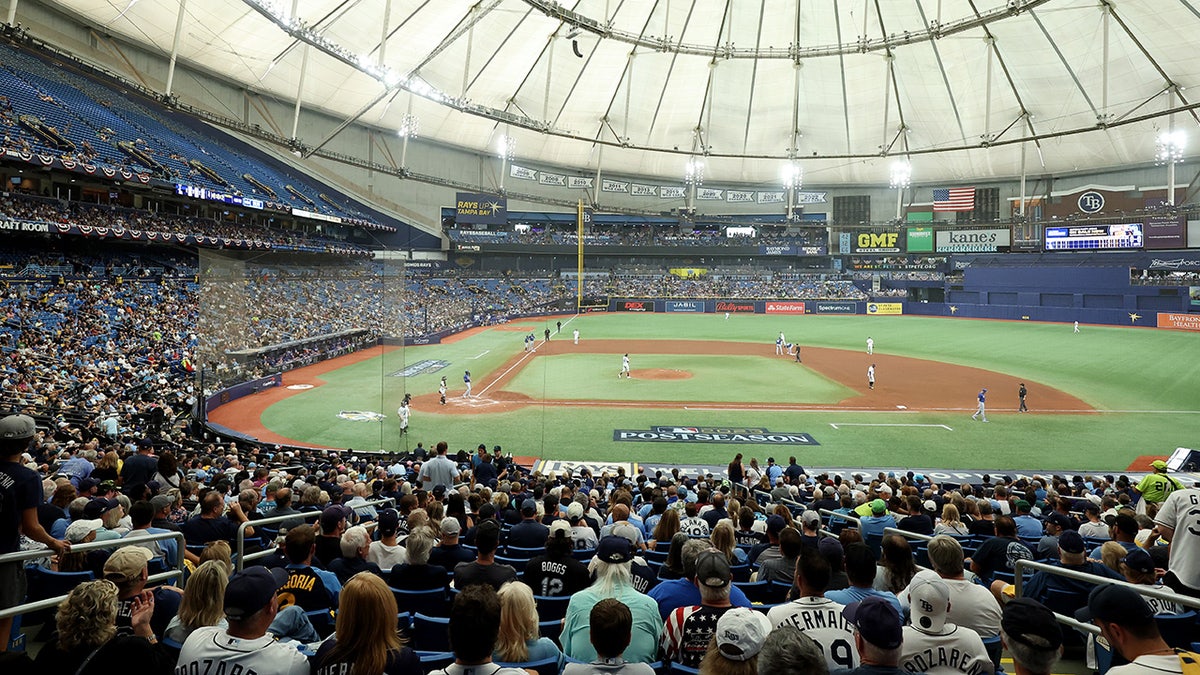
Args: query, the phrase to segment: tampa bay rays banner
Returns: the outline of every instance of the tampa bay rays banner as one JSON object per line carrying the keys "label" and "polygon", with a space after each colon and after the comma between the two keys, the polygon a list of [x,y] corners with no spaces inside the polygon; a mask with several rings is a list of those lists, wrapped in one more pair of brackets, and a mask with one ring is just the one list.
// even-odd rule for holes
{"label": "tampa bay rays banner", "polygon": [[506,224],[508,215],[506,198],[480,193],[458,192],[456,196],[456,222],[462,224],[494,224],[501,225]]}
{"label": "tampa bay rays banner", "polygon": [[538,172],[535,170],[513,164],[510,167],[510,176],[516,178],[526,180],[538,180]]}

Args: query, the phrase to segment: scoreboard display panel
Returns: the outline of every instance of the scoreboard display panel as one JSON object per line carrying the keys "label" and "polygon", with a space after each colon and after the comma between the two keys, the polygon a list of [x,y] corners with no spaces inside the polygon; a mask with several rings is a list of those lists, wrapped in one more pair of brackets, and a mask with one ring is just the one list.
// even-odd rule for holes
{"label": "scoreboard display panel", "polygon": [[1045,250],[1088,250],[1111,249],[1135,249],[1142,248],[1144,244],[1143,227],[1142,223],[1122,223],[1124,224],[1064,226],[1046,227],[1044,231]]}

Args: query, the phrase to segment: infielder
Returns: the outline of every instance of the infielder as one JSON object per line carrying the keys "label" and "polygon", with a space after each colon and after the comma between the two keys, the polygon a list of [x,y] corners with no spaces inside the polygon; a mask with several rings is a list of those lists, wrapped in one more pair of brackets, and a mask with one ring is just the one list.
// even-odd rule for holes
{"label": "infielder", "polygon": [[972,420],[977,419],[981,416],[983,422],[987,422],[985,407],[987,389],[983,388],[977,396],[978,405],[976,413],[972,415]]}
{"label": "infielder", "polygon": [[782,332],[776,341],[776,355],[783,355],[784,341],[784,336]]}
{"label": "infielder", "polygon": [[867,350],[867,354],[869,355],[873,354],[873,350],[874,342],[872,337],[868,337],[866,341]]}
{"label": "infielder", "polygon": [[442,376],[440,382],[439,388],[440,402],[441,405],[446,405],[447,382],[447,378],[444,376]]}
{"label": "infielder", "polygon": [[463,381],[465,385],[465,392],[462,397],[465,398],[471,396],[472,387],[472,383],[471,376],[469,370],[464,371]]}
{"label": "infielder", "polygon": [[630,362],[628,354],[623,354],[621,371],[618,375],[619,378],[624,377],[627,379],[630,377]]}
{"label": "infielder", "polygon": [[579,344],[579,340],[580,332],[578,329],[574,329],[573,333],[574,343],[574,344],[578,345]]}
{"label": "infielder", "polygon": [[410,395],[406,394],[397,412],[400,418],[400,434],[406,434],[408,430],[410,414]]}
{"label": "infielder", "polygon": [[875,381],[875,364],[871,364],[867,370],[867,378],[870,391],[874,389]]}

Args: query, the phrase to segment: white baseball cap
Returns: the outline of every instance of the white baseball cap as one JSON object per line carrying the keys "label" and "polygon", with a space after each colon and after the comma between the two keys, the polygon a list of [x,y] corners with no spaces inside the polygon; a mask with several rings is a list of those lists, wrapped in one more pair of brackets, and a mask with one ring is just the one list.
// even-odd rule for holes
{"label": "white baseball cap", "polygon": [[771,625],[766,616],[758,611],[740,607],[731,609],[723,614],[718,621],[714,636],[719,650],[724,657],[734,661],[747,661],[759,653],[767,636],[771,630]]}
{"label": "white baseball cap", "polygon": [[946,622],[950,602],[949,587],[940,579],[917,577],[909,591],[909,599],[911,611],[911,625],[922,632],[937,634],[941,633]]}

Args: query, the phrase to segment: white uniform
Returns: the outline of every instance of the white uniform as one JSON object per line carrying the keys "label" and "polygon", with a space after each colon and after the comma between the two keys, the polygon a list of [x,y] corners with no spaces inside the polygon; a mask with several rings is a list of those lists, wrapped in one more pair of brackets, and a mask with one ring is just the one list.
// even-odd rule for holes
{"label": "white uniform", "polygon": [[1174,529],[1170,550],[1169,569],[1183,584],[1190,588],[1200,590],[1200,489],[1191,488],[1172,492],[1162,504],[1154,519],[1156,523]]}
{"label": "white uniform", "polygon": [[869,337],[866,342],[867,350],[867,354],[873,354],[873,349],[874,343],[873,338]]}
{"label": "white uniform", "polygon": [[259,638],[248,640],[230,636],[224,628],[213,626],[196,629],[186,640],[179,655],[175,672],[188,674],[209,672],[240,673],[255,673],[259,675],[309,675],[308,659],[291,644],[278,642],[269,634]]}
{"label": "white uniform", "polygon": [[730,317],[730,313],[729,312],[725,312],[725,320],[727,321],[729,318]]}
{"label": "white uniform", "polygon": [[574,329],[573,334],[574,344],[578,345],[579,341],[579,337],[580,333],[578,329]]}
{"label": "white uniform", "polygon": [[904,626],[902,650],[899,666],[903,671],[925,673],[929,675],[991,675],[994,669],[981,638],[972,630],[947,622],[938,633],[927,633],[911,625]]}
{"label": "white uniform", "polygon": [[440,383],[439,388],[440,401],[443,406],[446,401],[446,396],[447,388],[445,379],[443,378]]}
{"label": "white uniform", "polygon": [[786,340],[783,332],[782,331],[777,339],[776,346],[776,355],[783,355],[783,346],[786,342]]}
{"label": "white uniform", "polygon": [[402,433],[406,433],[409,425],[410,409],[407,404],[403,404],[398,408],[397,412],[400,418],[400,429]]}
{"label": "white uniform", "polygon": [[1079,326],[1079,322],[1075,320],[1074,324],[1074,328],[1073,332],[1075,333],[1079,333],[1080,331]]}
{"label": "white uniform", "polygon": [[868,366],[867,375],[868,383],[870,389],[874,390],[875,378],[875,365]]}
{"label": "white uniform", "polygon": [[628,355],[624,355],[622,358],[622,366],[620,374],[619,372],[619,377],[623,376],[629,379],[630,367],[630,363]]}
{"label": "white uniform", "polygon": [[469,372],[465,372],[463,379],[465,386],[465,392],[462,397],[471,397],[472,386],[471,379]]}
{"label": "white uniform", "polygon": [[843,604],[821,597],[805,597],[772,608],[766,615],[773,628],[783,625],[794,625],[816,642],[821,649],[830,670],[856,668],[860,663],[854,640],[854,627],[842,616]]}

